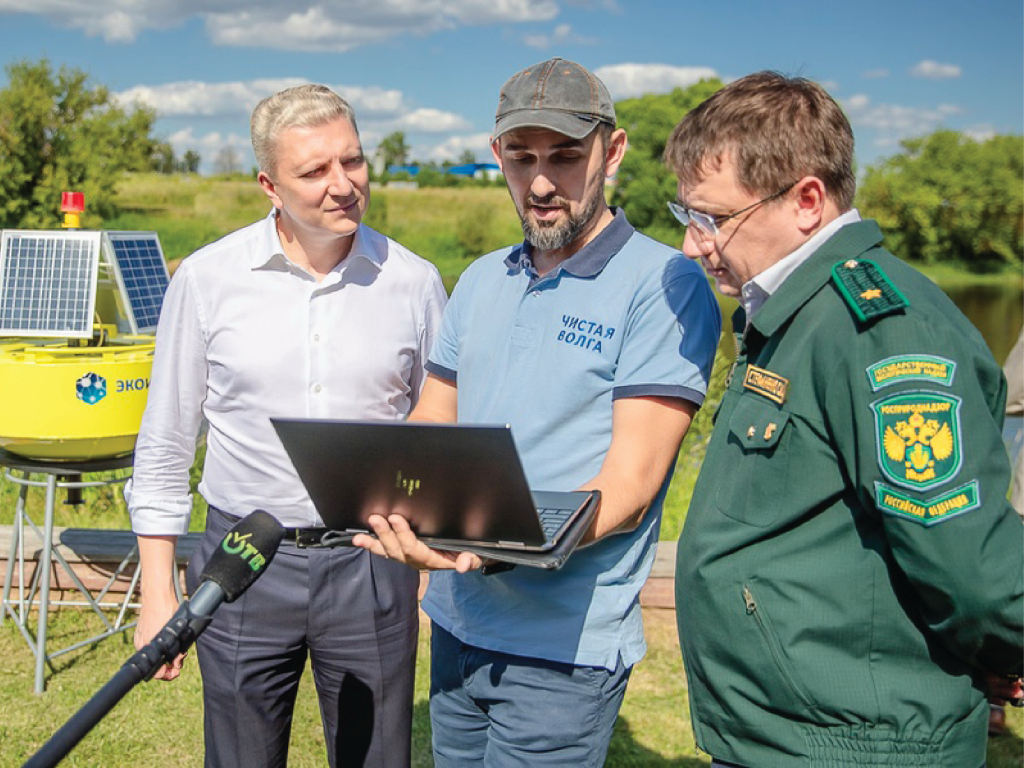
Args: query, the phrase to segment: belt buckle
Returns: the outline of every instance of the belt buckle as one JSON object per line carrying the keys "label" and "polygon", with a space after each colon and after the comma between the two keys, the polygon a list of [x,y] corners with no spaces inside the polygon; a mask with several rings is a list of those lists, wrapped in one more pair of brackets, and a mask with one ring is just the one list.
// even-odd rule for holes
{"label": "belt buckle", "polygon": [[327,531],[324,529],[295,529],[295,543],[298,548],[315,548],[319,547],[322,538]]}
{"label": "belt buckle", "polygon": [[330,529],[297,529],[296,534],[296,546],[300,548],[332,548],[342,546],[352,546],[352,539],[359,532],[351,531],[342,531]]}

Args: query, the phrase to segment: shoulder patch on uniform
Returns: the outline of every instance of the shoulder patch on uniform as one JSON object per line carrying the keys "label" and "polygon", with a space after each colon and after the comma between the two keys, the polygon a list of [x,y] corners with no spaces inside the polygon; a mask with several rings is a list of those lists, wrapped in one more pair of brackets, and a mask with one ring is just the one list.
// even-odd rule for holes
{"label": "shoulder patch on uniform", "polygon": [[871,403],[876,423],[876,448],[880,468],[885,477],[897,485],[918,491],[930,489],[949,481],[956,476],[962,465],[960,410],[961,399],[955,396],[928,391],[916,391],[896,394]]}
{"label": "shoulder patch on uniform", "polygon": [[879,482],[875,482],[875,496],[877,507],[886,514],[905,518],[921,524],[927,527],[973,510],[979,508],[981,504],[978,481],[973,480],[967,484],[926,500],[913,499],[905,493]]}
{"label": "shoulder patch on uniform", "polygon": [[785,400],[789,384],[788,379],[772,372],[749,364],[745,375],[743,384],[744,388],[752,390],[781,405]]}
{"label": "shoulder patch on uniform", "polygon": [[920,354],[909,354],[889,357],[868,367],[866,371],[872,390],[877,391],[889,385],[904,381],[920,380],[948,386],[952,385],[956,368],[956,362],[936,356]]}
{"label": "shoulder patch on uniform", "polygon": [[909,305],[905,297],[889,280],[883,271],[872,261],[864,259],[852,259],[834,264],[832,270],[832,277],[840,293],[860,322],[871,322],[881,317],[901,311]]}

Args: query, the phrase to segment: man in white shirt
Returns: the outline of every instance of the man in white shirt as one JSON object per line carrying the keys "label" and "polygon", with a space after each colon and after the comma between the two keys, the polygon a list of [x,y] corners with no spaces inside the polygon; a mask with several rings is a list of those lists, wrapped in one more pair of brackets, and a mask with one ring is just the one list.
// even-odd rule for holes
{"label": "man in white shirt", "polygon": [[[409,764],[413,679],[418,628],[416,572],[354,548],[308,548],[323,530],[321,521],[271,425],[270,416],[401,420],[418,400],[425,362],[447,298],[437,268],[360,223],[369,202],[368,170],[351,106],[324,86],[308,85],[284,90],[258,104],[252,116],[252,142],[260,169],[258,180],[274,207],[268,217],[197,251],[177,270],[164,300],[147,408],[136,448],[134,476],[126,491],[142,567],[142,606],[135,641],[139,648],[158,632],[178,607],[173,588],[175,542],[187,532],[192,505],[189,477],[201,421],[208,421],[207,451],[199,490],[208,503],[207,533],[188,566],[188,587],[193,590],[202,567],[227,530],[240,518],[261,507],[287,528],[287,537],[267,571],[237,602],[222,606],[196,645],[204,686],[206,761],[207,766],[285,766],[293,705],[308,653],[318,691],[330,764],[396,766]],[[181,657],[157,672],[157,679],[173,680],[182,669]]]}

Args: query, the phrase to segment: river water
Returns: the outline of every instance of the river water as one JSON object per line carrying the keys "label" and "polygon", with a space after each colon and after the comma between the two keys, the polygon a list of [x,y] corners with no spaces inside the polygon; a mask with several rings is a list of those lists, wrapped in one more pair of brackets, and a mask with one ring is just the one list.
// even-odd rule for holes
{"label": "river water", "polygon": [[957,306],[981,332],[997,361],[1002,365],[1017,338],[1024,321],[1024,290],[1018,281],[1017,285],[995,286],[985,285],[950,288],[944,289]]}

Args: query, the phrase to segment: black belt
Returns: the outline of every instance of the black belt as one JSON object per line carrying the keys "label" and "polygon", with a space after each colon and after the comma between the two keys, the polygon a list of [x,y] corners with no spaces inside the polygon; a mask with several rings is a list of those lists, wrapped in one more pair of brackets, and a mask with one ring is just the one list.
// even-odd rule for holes
{"label": "black belt", "polygon": [[[351,546],[351,541],[356,532],[337,531],[323,527],[291,528],[285,527],[284,532],[284,539],[290,542],[294,542],[299,548],[327,548],[341,546]],[[237,523],[239,518],[211,505],[209,511],[221,517],[224,521],[233,525]]]}
{"label": "black belt", "polygon": [[319,528],[284,528],[285,540],[292,542],[301,547],[309,546],[319,544],[323,536],[329,529],[321,527]]}
{"label": "black belt", "polygon": [[340,546],[351,546],[351,541],[357,532],[338,531],[321,527],[314,528],[285,528],[285,540],[295,543],[298,548],[328,548]]}

